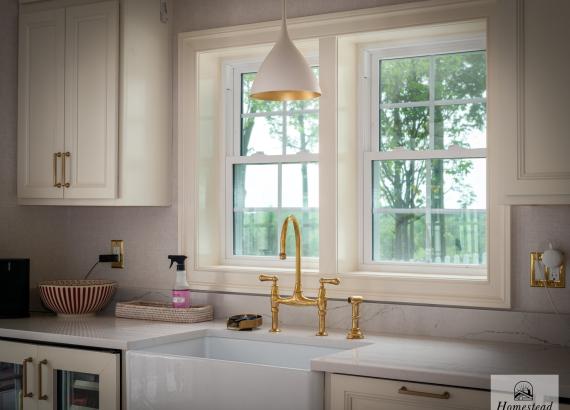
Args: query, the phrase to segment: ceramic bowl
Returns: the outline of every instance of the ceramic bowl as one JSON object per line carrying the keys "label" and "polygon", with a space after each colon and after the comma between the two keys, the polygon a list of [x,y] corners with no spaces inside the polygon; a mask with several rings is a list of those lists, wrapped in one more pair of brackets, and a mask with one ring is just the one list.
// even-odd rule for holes
{"label": "ceramic bowl", "polygon": [[93,315],[104,308],[110,301],[116,289],[117,285],[116,281],[102,279],[100,280],[57,280],[40,282],[38,285],[41,299],[46,307],[61,316],[74,315]]}

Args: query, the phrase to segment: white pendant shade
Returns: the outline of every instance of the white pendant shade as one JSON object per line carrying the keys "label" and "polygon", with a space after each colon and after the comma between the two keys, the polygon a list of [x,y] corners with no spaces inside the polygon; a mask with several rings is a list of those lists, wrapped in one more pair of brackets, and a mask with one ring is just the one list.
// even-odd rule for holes
{"label": "white pendant shade", "polygon": [[321,91],[318,82],[305,58],[295,46],[289,37],[286,25],[284,0],[283,2],[283,17],[280,37],[263,62],[255,78],[251,91],[250,97],[255,99],[279,101],[312,99],[321,96]]}

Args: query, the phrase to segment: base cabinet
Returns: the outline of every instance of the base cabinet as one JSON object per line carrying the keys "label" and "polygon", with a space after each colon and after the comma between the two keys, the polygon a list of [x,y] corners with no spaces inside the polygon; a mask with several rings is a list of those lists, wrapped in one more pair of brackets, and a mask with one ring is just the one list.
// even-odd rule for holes
{"label": "base cabinet", "polygon": [[39,345],[8,341],[0,341],[0,409],[5,410],[91,409],[116,410],[120,409],[120,355],[116,353]]}
{"label": "base cabinet", "polygon": [[333,410],[413,410],[421,409],[426,410],[439,410],[443,409],[456,410],[468,410],[489,409],[490,393],[483,391],[416,383],[343,375],[333,374],[328,376],[327,383],[328,409]]}

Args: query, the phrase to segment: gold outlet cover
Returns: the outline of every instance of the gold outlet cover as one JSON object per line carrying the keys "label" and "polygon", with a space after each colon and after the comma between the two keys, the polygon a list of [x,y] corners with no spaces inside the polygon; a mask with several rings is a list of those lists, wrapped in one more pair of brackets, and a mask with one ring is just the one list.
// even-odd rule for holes
{"label": "gold outlet cover", "polygon": [[124,263],[125,258],[124,257],[124,241],[122,240],[111,240],[111,253],[115,254],[115,249],[119,247],[119,262],[112,262],[111,267],[114,268],[118,268],[123,269],[125,264]]}
{"label": "gold outlet cover", "polygon": [[[537,279],[536,276],[537,270],[539,263],[542,259],[543,252],[530,252],[530,287],[544,287],[546,282],[546,286],[550,288],[566,288],[565,266],[563,263],[559,268],[559,276],[558,280],[551,280],[545,281],[544,279]],[[546,266],[547,271],[548,273],[548,269]]]}

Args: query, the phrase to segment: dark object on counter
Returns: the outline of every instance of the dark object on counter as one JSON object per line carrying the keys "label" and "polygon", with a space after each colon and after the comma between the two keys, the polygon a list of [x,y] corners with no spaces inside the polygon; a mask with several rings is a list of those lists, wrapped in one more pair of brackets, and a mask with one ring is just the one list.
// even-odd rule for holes
{"label": "dark object on counter", "polygon": [[252,330],[262,325],[262,316],[254,314],[241,314],[239,315],[231,316],[227,322],[227,328],[233,330]]}
{"label": "dark object on counter", "polygon": [[29,317],[29,277],[30,259],[0,259],[0,318],[14,318]]}

